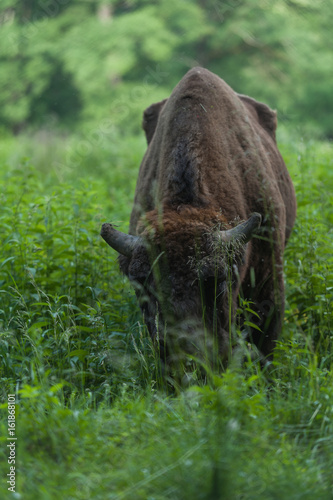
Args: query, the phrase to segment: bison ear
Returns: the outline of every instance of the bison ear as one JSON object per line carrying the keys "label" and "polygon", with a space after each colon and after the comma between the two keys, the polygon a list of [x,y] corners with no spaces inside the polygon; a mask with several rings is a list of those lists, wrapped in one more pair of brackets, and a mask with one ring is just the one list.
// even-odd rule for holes
{"label": "bison ear", "polygon": [[145,132],[146,137],[148,145],[151,141],[155,131],[159,115],[167,100],[166,98],[165,100],[161,101],[150,106],[144,111],[143,116],[142,127]]}
{"label": "bison ear", "polygon": [[270,108],[270,107],[263,103],[259,102],[252,98],[247,96],[238,94],[238,96],[247,106],[249,108],[256,112],[257,117],[260,124],[269,134],[275,141],[276,139],[277,117],[277,113]]}

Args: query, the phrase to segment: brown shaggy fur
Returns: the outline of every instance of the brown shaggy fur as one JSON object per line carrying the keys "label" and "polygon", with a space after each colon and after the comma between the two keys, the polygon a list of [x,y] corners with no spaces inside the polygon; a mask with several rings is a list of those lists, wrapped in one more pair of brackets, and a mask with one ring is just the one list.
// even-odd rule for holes
{"label": "brown shaggy fur", "polygon": [[[296,204],[294,189],[286,167],[276,145],[275,134],[277,124],[276,113],[267,106],[249,97],[237,94],[219,77],[202,68],[194,68],[188,72],[175,88],[169,98],[151,106],[144,112],[143,127],[147,136],[148,147],[140,168],[130,223],[130,234],[142,234],[147,244],[136,248],[131,259],[121,257],[121,268],[142,290],[138,292],[149,330],[153,337],[158,335],[158,326],[165,322],[169,328],[159,346],[170,356],[170,343],[173,351],[177,343],[192,353],[193,343],[199,351],[202,347],[199,331],[207,329],[216,337],[222,356],[228,351],[229,320],[228,305],[231,299],[233,316],[236,309],[238,294],[253,302],[260,317],[261,331],[248,329],[248,337],[266,355],[270,355],[281,328],[284,308],[283,252],[295,220]],[[229,228],[239,221],[248,219],[252,212],[259,212],[263,219],[260,237],[255,237],[230,260],[228,256],[212,258],[212,233],[217,230]],[[227,276],[232,279],[232,290],[226,290]],[[204,271],[200,276],[200,261]]]}

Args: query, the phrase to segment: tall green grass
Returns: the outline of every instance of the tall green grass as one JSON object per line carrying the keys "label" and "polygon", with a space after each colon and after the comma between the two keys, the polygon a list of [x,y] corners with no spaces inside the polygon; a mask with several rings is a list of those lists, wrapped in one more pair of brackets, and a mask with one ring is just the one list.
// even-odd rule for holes
{"label": "tall green grass", "polygon": [[[50,137],[57,145],[55,155],[47,157],[47,148],[37,142],[16,146],[33,157],[31,161],[16,157],[14,143],[8,138],[2,149],[0,225],[2,249],[0,260],[0,357],[1,401],[0,493],[7,499],[7,393],[16,393],[18,402],[17,498],[34,499],[221,499],[331,499],[333,495],[333,381],[332,362],[333,230],[333,190],[332,145],[291,138],[284,134],[281,149],[295,184],[298,201],[298,218],[285,255],[286,307],[284,329],[268,376],[250,357],[243,365],[235,363],[224,373],[207,372],[205,378],[179,392],[170,392],[161,379],[156,358],[131,287],[119,273],[116,256],[99,237],[100,223],[112,220],[126,230],[143,142],[133,139],[129,146],[120,141],[117,147],[112,142],[99,152],[92,151],[75,164],[68,164],[66,159],[78,138],[58,139]],[[54,157],[63,167],[53,168]]]}

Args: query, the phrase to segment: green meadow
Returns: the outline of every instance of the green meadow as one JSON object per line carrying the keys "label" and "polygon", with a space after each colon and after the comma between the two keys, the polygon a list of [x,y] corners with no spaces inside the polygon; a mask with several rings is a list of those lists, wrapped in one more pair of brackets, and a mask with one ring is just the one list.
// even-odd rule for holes
{"label": "green meadow", "polygon": [[[1,241],[0,274],[1,445],[0,449],[1,497],[29,499],[125,499],[160,500],[164,499],[297,500],[315,499],[331,500],[333,496],[333,335],[332,331],[333,265],[333,148],[331,142],[318,142],[293,135],[282,127],[279,137],[279,145],[295,184],[298,203],[297,221],[285,255],[286,307],[283,332],[269,370],[263,370],[256,361],[232,362],[227,370],[212,371],[206,367],[205,375],[183,387],[171,387],[160,376],[157,357],[152,346],[132,289],[119,270],[116,255],[99,236],[101,222],[112,221],[126,231],[140,159],[146,147],[143,138],[115,143],[104,140],[103,147],[82,151],[82,138],[74,135],[64,138],[55,136],[4,138],[1,149],[1,193],[0,222]],[[8,473],[8,394],[16,394],[16,493],[9,494],[5,478]]]}
{"label": "green meadow", "polygon": [[[333,2],[325,0],[200,0],[1,0],[0,13],[0,499],[55,500],[333,500],[333,120],[333,47],[332,42]],[[111,222],[127,233],[139,166],[147,145],[141,128],[142,112],[150,105],[165,98],[190,68],[200,65],[220,76],[237,92],[248,95],[278,111],[278,143],[295,185],[298,207],[296,224],[285,253],[286,306],[283,330],[271,363],[264,368],[243,342],[244,357],[235,355],[227,367],[212,368],[192,360],[192,371],[186,372],[181,383],[162,376],[158,356],[149,337],[132,287],[118,269],[117,254],[99,237],[102,222]],[[251,314],[251,304],[243,302],[239,305]],[[235,338],[239,345],[241,334],[236,327]],[[15,491],[8,491],[15,479]]]}

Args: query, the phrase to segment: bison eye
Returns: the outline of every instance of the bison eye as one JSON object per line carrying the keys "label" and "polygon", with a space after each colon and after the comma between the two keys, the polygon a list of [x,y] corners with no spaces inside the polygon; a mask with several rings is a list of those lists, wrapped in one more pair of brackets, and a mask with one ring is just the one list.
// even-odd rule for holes
{"label": "bison eye", "polygon": [[132,259],[131,263],[130,263],[128,271],[128,275],[129,279],[133,282],[137,282],[141,284],[144,284],[149,274],[150,268],[149,264],[139,259]]}

